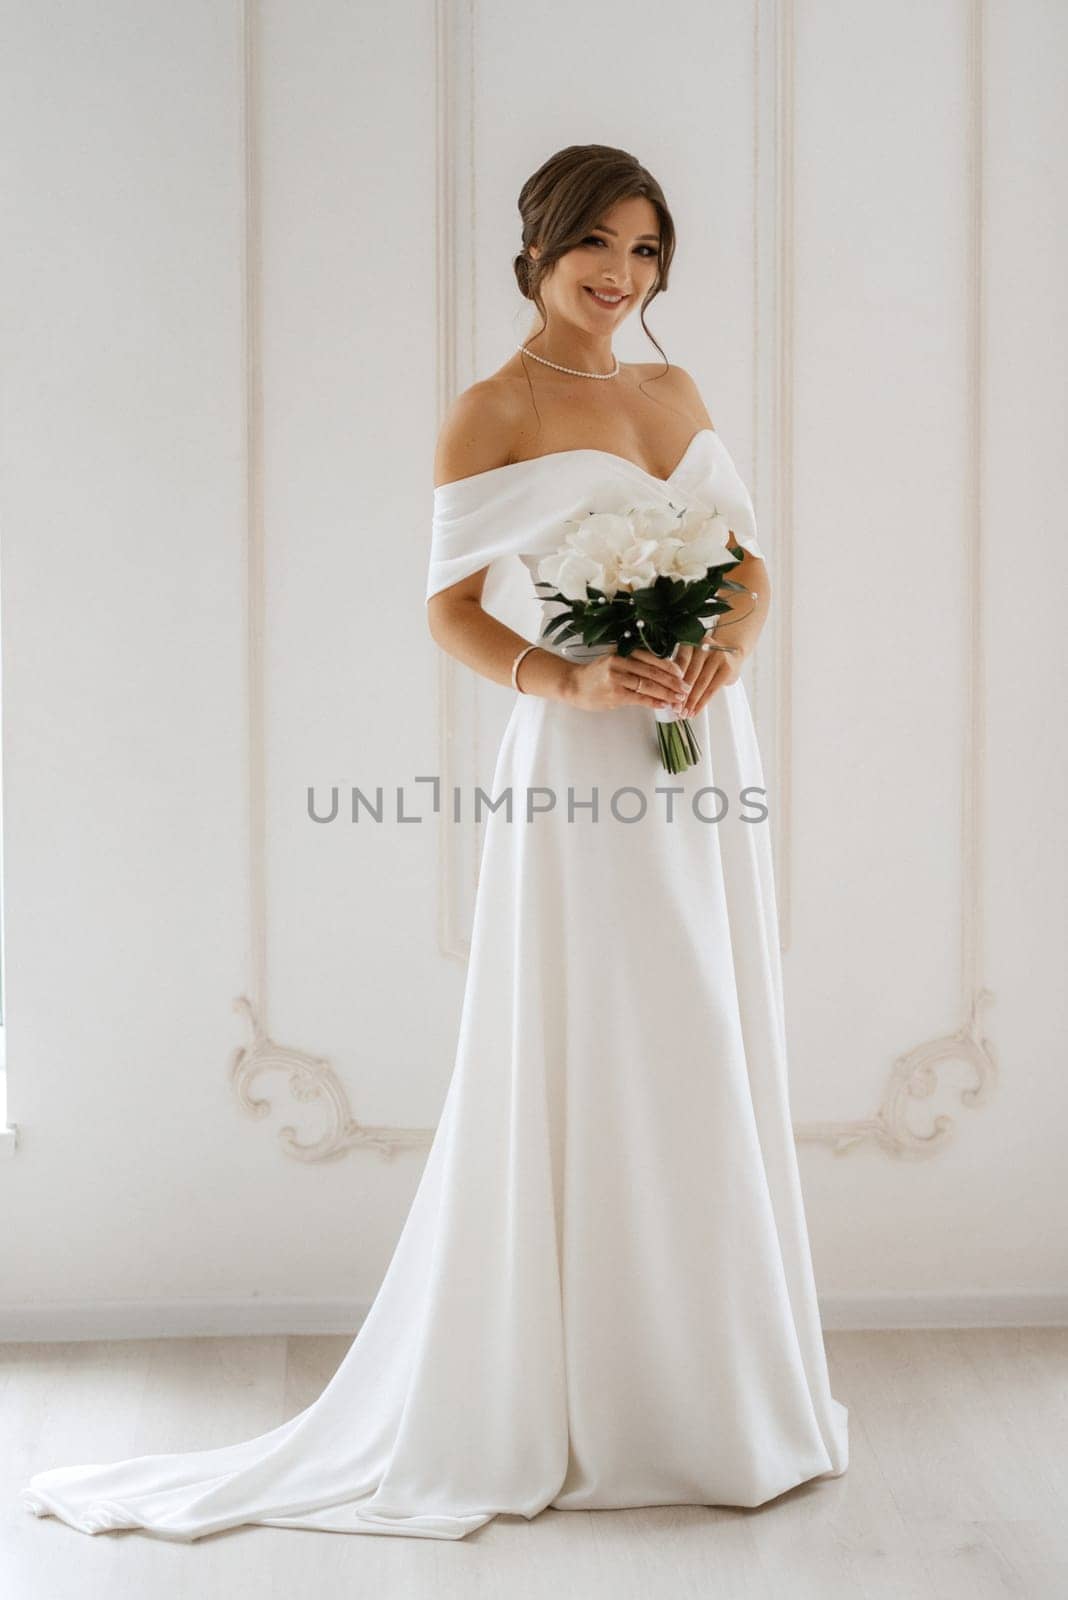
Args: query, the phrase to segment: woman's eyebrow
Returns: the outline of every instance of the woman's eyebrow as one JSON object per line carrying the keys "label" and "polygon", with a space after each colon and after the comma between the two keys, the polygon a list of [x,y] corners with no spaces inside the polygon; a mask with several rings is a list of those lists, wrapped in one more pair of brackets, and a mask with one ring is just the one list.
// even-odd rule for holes
{"label": "woman's eyebrow", "polygon": [[[640,240],[646,240],[658,242],[659,236],[653,233],[646,233],[636,237]],[[617,231],[602,224],[596,224],[595,227],[602,231],[607,232],[617,237]]]}

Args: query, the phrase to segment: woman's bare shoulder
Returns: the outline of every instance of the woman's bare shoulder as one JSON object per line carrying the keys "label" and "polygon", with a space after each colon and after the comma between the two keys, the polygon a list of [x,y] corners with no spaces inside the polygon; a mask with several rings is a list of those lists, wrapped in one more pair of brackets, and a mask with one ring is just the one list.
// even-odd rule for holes
{"label": "woman's bare shoulder", "polygon": [[455,397],[445,414],[438,437],[434,463],[434,483],[436,487],[504,465],[510,462],[521,411],[521,397],[514,377],[495,375],[475,383]]}
{"label": "woman's bare shoulder", "polygon": [[635,363],[632,368],[638,382],[643,383],[653,379],[658,380],[652,392],[659,390],[661,397],[682,408],[691,418],[696,426],[715,430],[697,384],[689,372],[680,366],[671,364],[665,369],[663,362]]}

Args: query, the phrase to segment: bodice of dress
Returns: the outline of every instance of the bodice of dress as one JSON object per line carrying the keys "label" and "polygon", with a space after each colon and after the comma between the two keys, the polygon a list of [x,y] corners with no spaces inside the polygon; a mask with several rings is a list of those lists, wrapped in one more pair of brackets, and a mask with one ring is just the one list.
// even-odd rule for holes
{"label": "bodice of dress", "polygon": [[[545,599],[535,589],[539,561],[562,546],[569,522],[594,511],[626,511],[638,506],[702,507],[725,517],[737,543],[762,560],[751,496],[717,430],[698,430],[669,478],[658,478],[624,457],[594,449],[567,450],[504,465],[435,488],[431,548],[426,599],[482,569],[488,569],[482,597],[485,608],[523,633],[562,653],[564,648],[543,638],[545,625],[561,608],[559,602]],[[581,644],[568,644],[567,655],[584,654]]]}

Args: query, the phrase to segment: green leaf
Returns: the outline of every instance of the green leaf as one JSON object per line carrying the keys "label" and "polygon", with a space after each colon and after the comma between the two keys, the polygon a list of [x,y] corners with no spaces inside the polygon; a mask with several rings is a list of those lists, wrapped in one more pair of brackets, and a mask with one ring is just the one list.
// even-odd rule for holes
{"label": "green leaf", "polygon": [[687,620],[676,629],[676,633],[680,642],[699,645],[703,640],[706,629],[697,621]]}

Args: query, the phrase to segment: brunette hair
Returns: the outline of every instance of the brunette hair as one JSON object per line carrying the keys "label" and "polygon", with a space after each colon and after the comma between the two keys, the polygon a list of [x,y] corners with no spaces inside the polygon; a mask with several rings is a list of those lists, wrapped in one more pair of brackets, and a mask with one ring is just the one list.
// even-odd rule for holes
{"label": "brunette hair", "polygon": [[[522,249],[514,258],[513,266],[520,292],[541,311],[543,332],[548,320],[539,287],[555,260],[580,243],[608,210],[621,200],[637,196],[647,198],[657,212],[659,223],[658,271],[653,283],[641,304],[640,317],[643,329],[665,362],[664,377],[669,367],[665,353],[645,322],[645,308],[668,284],[669,271],[675,248],[675,226],[660,184],[634,156],[624,150],[600,144],[566,146],[548,159],[523,185],[517,202],[522,222]],[[526,253],[531,243],[541,248],[537,260]]]}

